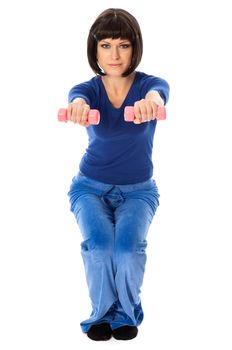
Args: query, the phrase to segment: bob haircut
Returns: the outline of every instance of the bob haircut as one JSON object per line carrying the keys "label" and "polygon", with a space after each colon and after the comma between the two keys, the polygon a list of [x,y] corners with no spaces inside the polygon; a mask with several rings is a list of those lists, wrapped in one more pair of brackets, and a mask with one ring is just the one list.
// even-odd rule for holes
{"label": "bob haircut", "polygon": [[130,67],[122,74],[123,78],[127,76],[133,72],[139,64],[141,60],[143,51],[143,42],[140,27],[136,19],[128,12],[122,9],[116,8],[109,8],[101,13],[97,18],[90,29],[89,34],[87,41],[87,51],[88,61],[90,66],[95,73],[102,76],[106,75],[101,69],[98,65],[97,60],[97,47],[98,41],[108,38],[117,39],[125,39],[130,41],[132,45],[132,59]]}

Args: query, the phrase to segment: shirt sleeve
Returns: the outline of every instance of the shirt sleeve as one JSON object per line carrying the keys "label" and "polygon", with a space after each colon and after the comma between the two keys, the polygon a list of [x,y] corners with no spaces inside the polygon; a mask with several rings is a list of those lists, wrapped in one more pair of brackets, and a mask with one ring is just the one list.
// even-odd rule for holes
{"label": "shirt sleeve", "polygon": [[168,101],[169,97],[169,89],[170,91],[169,85],[165,80],[161,78],[148,75],[142,79],[141,85],[141,89],[142,93],[144,96],[150,91],[154,90],[158,92],[163,100],[165,105]]}
{"label": "shirt sleeve", "polygon": [[93,81],[88,81],[77,85],[76,85],[70,89],[68,96],[68,103],[70,103],[76,98],[83,98],[86,102],[87,104],[91,106],[94,103],[96,95],[94,89],[92,82]]}

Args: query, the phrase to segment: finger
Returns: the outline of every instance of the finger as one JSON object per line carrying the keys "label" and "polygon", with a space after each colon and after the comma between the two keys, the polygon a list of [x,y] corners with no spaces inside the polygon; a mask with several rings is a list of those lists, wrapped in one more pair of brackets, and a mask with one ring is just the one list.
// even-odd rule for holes
{"label": "finger", "polygon": [[70,109],[70,113],[69,120],[73,122],[75,122],[76,109],[74,108],[73,104],[71,104]]}
{"label": "finger", "polygon": [[79,105],[76,105],[74,111],[74,116],[73,114],[74,120],[73,118],[74,123],[76,123],[81,124],[83,120],[83,122],[87,121],[83,118],[83,107]]}
{"label": "finger", "polygon": [[71,120],[72,106],[73,105],[69,104],[67,110],[67,120],[71,121],[69,120]]}
{"label": "finger", "polygon": [[157,106],[156,103],[153,107],[152,116],[152,120],[155,120],[157,116]]}
{"label": "finger", "polygon": [[146,121],[150,121],[155,119],[156,117],[156,113],[157,107],[153,102],[152,104],[150,103],[148,104],[146,104],[146,117],[145,116],[144,120],[146,119]]}
{"label": "finger", "polygon": [[77,123],[79,122],[78,113],[78,112],[77,108],[73,108],[72,113],[72,114],[71,118],[72,122]]}
{"label": "finger", "polygon": [[90,126],[89,122],[87,121],[82,121],[81,120],[80,125],[86,127]]}
{"label": "finger", "polygon": [[88,116],[90,108],[88,105],[85,105],[83,108],[81,119],[82,122],[87,122],[88,120]]}
{"label": "finger", "polygon": [[135,123],[133,124],[141,124],[141,119],[139,118],[135,118],[133,122]]}
{"label": "finger", "polygon": [[147,110],[146,106],[144,106],[140,107],[141,122],[146,122],[148,117],[147,114]]}
{"label": "finger", "polygon": [[134,105],[134,109],[135,121],[137,118],[138,122],[141,118],[142,119],[140,108],[138,104],[136,102]]}

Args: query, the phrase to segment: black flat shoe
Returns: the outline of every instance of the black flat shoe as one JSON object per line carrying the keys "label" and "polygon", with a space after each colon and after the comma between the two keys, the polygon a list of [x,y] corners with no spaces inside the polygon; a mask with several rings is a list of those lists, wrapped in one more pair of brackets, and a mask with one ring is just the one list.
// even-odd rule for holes
{"label": "black flat shoe", "polygon": [[123,327],[119,327],[113,330],[113,337],[118,340],[128,340],[132,339],[136,337],[138,333],[138,328],[135,326],[121,326]]}
{"label": "black flat shoe", "polygon": [[109,324],[107,323],[102,323],[100,324],[92,325],[89,330],[88,329],[87,336],[91,339],[97,341],[105,341],[110,339],[112,335],[112,330]]}

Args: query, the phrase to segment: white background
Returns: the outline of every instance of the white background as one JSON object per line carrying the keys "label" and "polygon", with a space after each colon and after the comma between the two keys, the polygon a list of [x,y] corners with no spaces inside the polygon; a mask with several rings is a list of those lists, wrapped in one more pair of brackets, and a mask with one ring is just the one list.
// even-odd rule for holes
{"label": "white background", "polygon": [[[0,7],[1,62],[0,69],[0,85],[1,120],[0,129],[1,171],[0,192],[1,208],[0,231],[1,235],[0,250],[0,349],[66,350],[108,347],[133,349],[139,347],[161,350],[232,349],[232,294],[231,271],[232,264],[231,185],[231,111],[231,15],[228,0],[210,1],[164,0],[160,1],[122,0],[113,1],[41,0],[2,0]],[[75,220],[70,212],[67,194],[72,177],[76,174],[79,162],[87,144],[85,129],[79,126],[58,123],[56,117],[58,108],[66,106],[68,91],[72,86],[93,76],[86,59],[86,41],[89,29],[98,14],[108,7],[121,7],[131,12],[140,22],[144,40],[144,55],[139,70],[165,78],[171,86],[170,100],[167,106],[167,120],[159,123],[156,132],[154,154],[155,176],[161,195],[161,203],[149,233],[148,262],[141,296],[145,313],[145,317],[137,338],[128,342],[93,342],[80,332],[79,322],[90,315],[90,306],[79,246],[81,239]]]}

